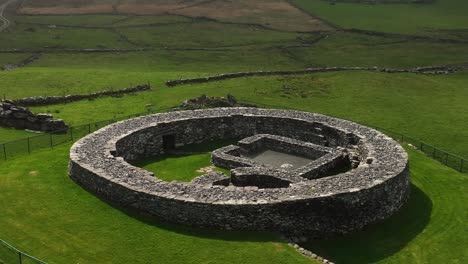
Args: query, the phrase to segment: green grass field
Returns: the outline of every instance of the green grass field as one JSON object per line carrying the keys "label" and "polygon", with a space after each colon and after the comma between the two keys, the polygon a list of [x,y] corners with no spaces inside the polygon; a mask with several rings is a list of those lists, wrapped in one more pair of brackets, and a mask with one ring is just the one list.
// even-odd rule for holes
{"label": "green grass field", "polygon": [[[223,96],[230,92],[238,99],[255,103],[322,113],[392,130],[415,138],[468,159],[468,89],[468,71],[439,76],[361,72],[341,72],[291,76],[252,77],[200,84],[165,87],[166,80],[206,76],[220,73],[259,70],[294,70],[322,66],[354,66],[404,68],[445,64],[454,65],[468,64],[468,2],[461,0],[438,0],[431,4],[374,4],[338,3],[334,6],[322,0],[289,0],[307,12],[323,19],[344,29],[354,28],[399,34],[382,36],[373,36],[336,30],[296,33],[311,25],[295,30],[298,18],[284,13],[286,2],[271,0],[268,13],[252,16],[252,11],[228,10],[238,16],[222,17],[225,13],[212,14],[217,20],[193,16],[108,14],[24,16],[11,14],[12,26],[0,34],[0,49],[47,49],[46,54],[26,67],[0,72],[0,96],[10,99],[32,96],[83,94],[109,89],[120,89],[149,82],[155,90],[131,95],[85,100],[72,103],[30,108],[33,112],[50,113],[73,126],[177,106],[184,100],[202,95]],[[315,263],[292,249],[275,233],[209,231],[160,223],[111,206],[82,189],[67,177],[67,164],[70,144],[66,144],[20,156],[0,164],[0,237],[26,252],[53,263]],[[450,169],[408,147],[410,157],[413,195],[407,205],[393,217],[380,224],[348,237],[322,241],[310,241],[303,246],[338,263],[464,263],[468,258],[467,243],[467,177]],[[137,164],[167,181],[175,180],[188,181],[202,174],[195,171],[209,165],[209,153],[179,156],[169,155],[147,159]],[[95,53],[64,52],[59,49],[144,48],[150,49],[142,52],[117,52]],[[36,135],[32,132],[0,128],[0,143]],[[31,55],[31,51],[25,50],[20,53],[0,53],[0,66],[17,63]],[[208,1],[205,7],[238,8],[243,5],[256,6],[247,1],[236,3]],[[186,151],[207,152],[221,145],[217,143],[186,147]],[[15,263],[17,256],[0,249],[0,261]],[[25,141],[8,144],[8,148],[27,154]],[[47,136],[32,141],[33,145],[48,146]],[[415,39],[404,35],[422,35],[433,39]],[[67,134],[56,139],[69,139]],[[440,37],[454,41],[438,41]],[[283,18],[292,23],[282,24]]]}
{"label": "green grass field", "polygon": [[0,144],[2,143],[9,142],[20,139],[37,135],[38,134],[26,131],[13,129],[9,128],[5,128],[1,127],[0,130]]}
{"label": "green grass field", "polygon": [[311,13],[344,28],[356,28],[386,32],[412,34],[434,34],[433,31],[451,29],[468,29],[468,18],[465,11],[468,9],[468,2],[461,0],[438,0],[431,4],[378,4],[374,5],[368,4],[344,3],[339,3],[335,5],[330,5],[329,2],[318,0],[291,0],[291,2]]}
{"label": "green grass field", "polygon": [[[151,263],[156,260],[161,263],[311,263],[306,258],[302,257],[273,234],[211,231],[194,229],[153,222],[110,206],[74,184],[66,175],[69,144],[13,160],[0,166],[0,186],[2,190],[0,227],[2,239],[9,241],[31,254],[54,263]],[[410,156],[412,181],[414,185],[412,198],[402,211],[382,224],[342,240],[310,242],[306,246],[338,263],[441,263],[461,263],[467,256],[464,220],[467,216],[466,195],[467,177],[443,166],[415,151],[409,150]]]}
{"label": "green grass field", "polygon": [[166,108],[177,106],[184,100],[206,94],[212,96],[224,96],[228,93],[235,95],[240,100],[246,100],[281,107],[289,107],[302,110],[322,113],[352,120],[360,123],[389,129],[415,138],[468,158],[466,146],[468,137],[466,119],[468,115],[467,101],[468,93],[464,85],[468,80],[468,73],[440,76],[429,76],[409,74],[400,74],[392,75],[381,73],[357,72],[347,72],[345,73],[328,73],[282,77],[256,77],[193,85],[177,86],[172,88],[160,87],[154,91],[116,98],[111,97],[65,104],[31,108],[36,112],[48,112],[74,125],[115,118],[147,111],[146,105],[151,104],[151,109]]}
{"label": "green grass field", "polygon": [[11,64],[15,64],[23,60],[32,55],[33,54],[25,53],[7,53],[3,54],[0,54],[0,67],[3,66]]}
{"label": "green grass field", "polygon": [[121,15],[81,15],[77,16],[70,15],[40,16],[21,16],[19,15],[14,17],[15,23],[20,24],[41,25],[70,26],[95,27],[104,27],[112,25],[128,19],[129,17]]}
{"label": "green grass field", "polygon": [[[154,173],[157,178],[167,181],[175,180],[180,181],[189,182],[193,179],[206,173],[196,171],[211,166],[211,151],[232,144],[236,144],[238,140],[219,140],[200,144],[191,144],[178,149],[178,152],[185,152],[185,154],[166,154],[150,158],[136,162],[134,165]],[[229,175],[229,170],[215,167],[214,170],[223,172]]]}
{"label": "green grass field", "polygon": [[400,37],[382,37],[363,35],[348,33],[335,33],[329,35],[327,38],[309,47],[299,47],[286,49],[291,56],[303,62],[308,66],[313,66],[317,65],[324,66],[371,66],[395,68],[411,68],[421,66],[461,64],[468,63],[467,51],[468,47],[467,43],[444,43],[432,41],[412,40]]}
{"label": "green grass field", "polygon": [[68,178],[67,173],[68,154],[70,145],[64,145],[57,148],[17,159],[0,166],[0,186],[1,190],[0,209],[2,213],[0,220],[0,236],[25,251],[51,263],[266,263],[315,263],[302,256],[273,234],[250,232],[225,232],[194,229],[150,221],[144,217],[138,217],[129,212],[119,210],[105,203],[82,189]]}
{"label": "green grass field", "polygon": [[468,229],[466,222],[468,215],[468,207],[466,203],[467,196],[468,178],[465,174],[461,174],[442,166],[438,163],[413,150],[406,148],[410,155],[412,190],[410,201],[396,215],[377,226],[372,227],[367,230],[348,237],[325,241],[310,241],[303,246],[338,263],[464,263],[468,257],[468,251],[466,247],[468,240],[466,236]]}

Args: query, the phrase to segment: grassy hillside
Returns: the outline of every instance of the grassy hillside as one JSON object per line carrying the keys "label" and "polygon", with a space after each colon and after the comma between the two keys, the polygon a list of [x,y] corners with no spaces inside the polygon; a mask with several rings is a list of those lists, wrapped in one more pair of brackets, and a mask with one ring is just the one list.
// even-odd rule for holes
{"label": "grassy hillside", "polygon": [[339,3],[332,5],[328,2],[320,0],[290,0],[292,3],[310,13],[320,17],[340,27],[347,28],[355,28],[387,32],[413,34],[433,34],[430,32],[436,30],[459,29],[468,29],[468,17],[465,12],[468,8],[468,2],[463,0],[438,0],[431,4],[379,4]]}

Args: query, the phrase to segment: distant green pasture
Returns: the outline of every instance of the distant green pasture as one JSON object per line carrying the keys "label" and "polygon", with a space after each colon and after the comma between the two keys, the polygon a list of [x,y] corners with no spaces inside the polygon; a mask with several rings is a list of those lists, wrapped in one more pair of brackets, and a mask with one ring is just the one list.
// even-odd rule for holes
{"label": "distant green pasture", "polygon": [[418,66],[424,66],[454,64],[468,64],[468,43],[448,43],[425,40],[412,40],[401,37],[382,37],[348,33],[335,33],[329,35],[321,41],[309,47],[297,47],[287,49],[291,56],[310,66],[318,65],[325,66],[331,65],[336,66],[355,66],[403,68],[410,68]]}
{"label": "distant green pasture", "polygon": [[32,55],[31,53],[0,53],[0,67],[10,64],[16,64],[23,60]]}
{"label": "distant green pasture", "polygon": [[36,25],[18,24],[7,31],[0,33],[0,49],[16,49],[33,48],[37,49],[44,48],[72,48],[76,49],[93,48],[128,48],[133,46],[124,40],[117,34],[107,29],[83,28],[58,27],[54,28],[50,28],[45,25]]}
{"label": "distant green pasture", "polygon": [[346,118],[365,124],[386,128],[421,140],[451,152],[468,157],[467,149],[468,127],[465,121],[468,116],[467,100],[468,92],[464,87],[468,79],[468,72],[443,76],[429,76],[409,74],[393,74],[362,72],[341,72],[279,77],[254,77],[202,84],[167,87],[161,86],[152,91],[116,98],[110,97],[67,104],[31,108],[36,112],[50,112],[72,124],[80,124],[119,117],[147,111],[147,105],[151,105],[150,109],[166,108],[179,105],[182,101],[203,94],[214,96],[224,96],[229,92],[239,99],[268,104],[280,107],[288,107]]}
{"label": "distant green pasture", "polygon": [[308,12],[340,26],[344,28],[356,28],[388,32],[414,34],[423,34],[435,29],[468,29],[468,18],[467,14],[468,6],[468,1],[462,0],[438,0],[431,4],[378,4],[340,3],[333,5],[326,1],[318,0],[289,0],[293,3],[299,6]]}
{"label": "distant green pasture", "polygon": [[128,16],[118,15],[35,15],[23,15],[21,16],[16,16],[13,18],[14,22],[21,24],[32,24],[55,25],[83,26],[94,26],[103,27],[112,25],[112,24],[124,19]]}
{"label": "distant green pasture", "polygon": [[246,25],[225,24],[213,22],[198,22],[200,23],[178,24],[142,27],[132,27],[120,28],[118,31],[127,36],[132,42],[139,43],[144,46],[175,47],[182,47],[186,48],[195,47],[205,48],[212,47],[220,47],[258,44],[293,41],[298,37],[306,37],[306,34],[301,34],[268,30],[259,27]]}

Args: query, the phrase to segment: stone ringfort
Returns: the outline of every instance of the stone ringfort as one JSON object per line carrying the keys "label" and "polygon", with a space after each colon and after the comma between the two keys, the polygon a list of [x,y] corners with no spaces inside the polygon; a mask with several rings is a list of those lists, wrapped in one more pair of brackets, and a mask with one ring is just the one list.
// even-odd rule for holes
{"label": "stone ringfort", "polygon": [[[382,220],[392,215],[405,203],[410,193],[408,155],[397,142],[376,130],[351,122],[314,113],[296,111],[233,107],[202,110],[182,111],[150,115],[119,122],[101,129],[74,144],[70,152],[69,176],[77,183],[108,202],[173,223],[206,228],[246,230],[262,230],[277,231],[292,235],[320,238],[346,234]],[[197,177],[192,182],[164,181],[152,173],[131,165],[133,161],[164,153],[171,149],[187,144],[206,142],[220,139],[239,139],[238,144],[223,147],[212,152],[212,164],[231,170],[231,176],[216,171]],[[272,164],[258,159],[267,150],[284,155],[286,162],[288,158],[302,160],[301,164]]]}

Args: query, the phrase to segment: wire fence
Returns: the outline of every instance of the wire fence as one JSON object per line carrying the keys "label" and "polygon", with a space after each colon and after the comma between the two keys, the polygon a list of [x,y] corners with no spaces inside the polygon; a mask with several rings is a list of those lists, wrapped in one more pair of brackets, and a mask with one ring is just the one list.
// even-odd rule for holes
{"label": "wire fence", "polygon": [[168,111],[171,108],[161,108],[144,112],[101,121],[70,127],[68,129],[56,131],[52,133],[47,133],[0,144],[0,162],[12,159],[17,157],[26,155],[38,150],[48,148],[52,148],[63,143],[72,142],[110,124],[123,120],[153,113]]}
{"label": "wire fence", "polygon": [[8,243],[0,239],[0,263],[3,264],[47,264],[47,263],[34,257],[19,250],[14,247]]}
{"label": "wire fence", "polygon": [[[0,144],[0,162],[15,158],[24,155],[30,154],[33,152],[41,149],[52,148],[63,143],[72,142],[93,132],[99,129],[115,122],[152,113],[162,112],[170,110],[169,108],[161,108],[142,113],[135,114],[88,124],[70,127],[66,130],[56,132],[48,134],[43,134],[10,142]],[[4,241],[0,239],[0,264],[47,264],[47,263],[21,251]]]}
{"label": "wire fence", "polygon": [[[31,153],[37,150],[47,148],[52,148],[63,143],[72,142],[95,131],[112,123],[130,118],[136,117],[153,113],[165,112],[174,108],[159,108],[136,114],[77,126],[69,127],[67,130],[57,131],[53,133],[39,135],[14,141],[4,143],[0,145],[0,162],[5,161],[20,156]],[[389,136],[401,142],[410,144],[427,155],[447,166],[464,173],[468,173],[468,160],[435,147],[413,138],[394,131],[379,127],[370,126],[383,132]],[[263,108],[271,108],[297,110],[289,107],[275,105],[261,104],[257,102],[252,102],[243,100],[242,102],[256,105]]]}

